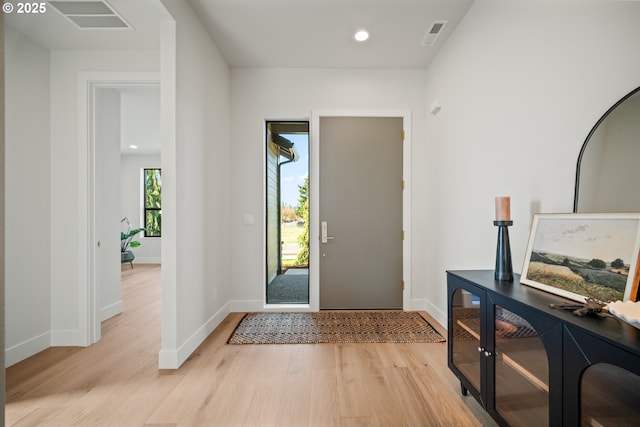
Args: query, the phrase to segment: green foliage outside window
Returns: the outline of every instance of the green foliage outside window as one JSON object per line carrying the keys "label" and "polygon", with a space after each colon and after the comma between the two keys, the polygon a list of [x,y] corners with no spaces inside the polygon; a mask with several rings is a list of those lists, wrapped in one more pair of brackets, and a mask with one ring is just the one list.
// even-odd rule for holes
{"label": "green foliage outside window", "polygon": [[145,229],[145,237],[161,237],[161,169],[144,169],[144,207]]}

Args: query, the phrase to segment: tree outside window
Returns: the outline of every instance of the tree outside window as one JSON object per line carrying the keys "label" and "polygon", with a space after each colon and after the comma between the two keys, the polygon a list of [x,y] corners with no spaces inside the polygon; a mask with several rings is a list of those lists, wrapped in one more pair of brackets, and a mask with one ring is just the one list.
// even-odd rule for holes
{"label": "tree outside window", "polygon": [[145,237],[161,237],[161,169],[144,169],[144,217]]}

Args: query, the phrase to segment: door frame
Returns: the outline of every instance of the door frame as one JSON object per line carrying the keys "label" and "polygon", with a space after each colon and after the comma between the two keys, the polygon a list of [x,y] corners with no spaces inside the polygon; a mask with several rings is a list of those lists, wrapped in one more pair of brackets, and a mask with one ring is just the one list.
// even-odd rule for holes
{"label": "door frame", "polygon": [[98,245],[96,207],[97,178],[95,144],[95,92],[97,88],[154,85],[161,85],[160,72],[116,72],[93,71],[93,72],[78,72],[78,140],[79,178],[78,182],[79,208],[79,247],[86,250],[80,250],[77,264],[81,280],[79,290],[79,345],[88,346],[99,341],[101,337],[101,324],[99,290],[99,278],[97,274],[97,249]]}
{"label": "door frame", "polygon": [[319,202],[320,180],[319,168],[320,117],[385,117],[402,118],[403,122],[404,139],[402,147],[402,173],[404,184],[404,188],[402,200],[402,225],[404,234],[403,247],[402,275],[404,284],[403,295],[403,310],[409,310],[411,306],[411,273],[412,269],[411,256],[411,117],[411,111],[402,109],[381,110],[355,109],[313,110],[311,116],[309,134],[310,165],[309,169],[310,177],[310,234],[309,297],[309,308],[313,311],[319,311],[320,293],[319,255],[320,251],[320,231]]}

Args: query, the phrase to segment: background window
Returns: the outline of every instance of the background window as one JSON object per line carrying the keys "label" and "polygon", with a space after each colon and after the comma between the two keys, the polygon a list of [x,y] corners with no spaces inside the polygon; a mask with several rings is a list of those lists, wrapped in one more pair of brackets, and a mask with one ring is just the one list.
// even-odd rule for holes
{"label": "background window", "polygon": [[144,217],[145,237],[161,237],[161,169],[144,169]]}

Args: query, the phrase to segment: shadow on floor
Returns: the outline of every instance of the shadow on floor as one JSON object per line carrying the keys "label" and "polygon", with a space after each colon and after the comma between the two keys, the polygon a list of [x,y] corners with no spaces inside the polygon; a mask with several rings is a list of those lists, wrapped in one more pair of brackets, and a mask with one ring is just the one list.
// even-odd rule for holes
{"label": "shadow on floor", "polygon": [[309,304],[309,278],[308,269],[288,269],[285,274],[277,275],[267,287],[267,304]]}

